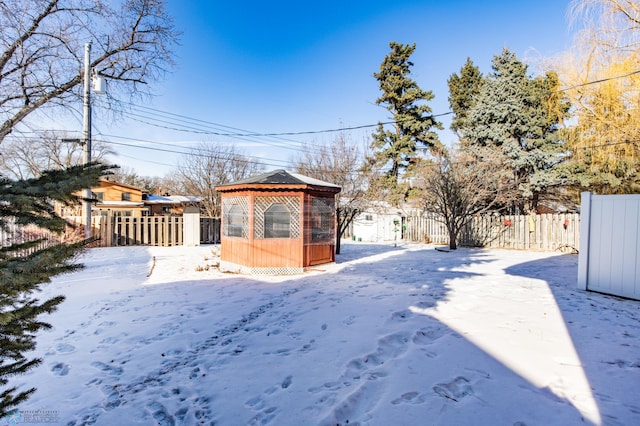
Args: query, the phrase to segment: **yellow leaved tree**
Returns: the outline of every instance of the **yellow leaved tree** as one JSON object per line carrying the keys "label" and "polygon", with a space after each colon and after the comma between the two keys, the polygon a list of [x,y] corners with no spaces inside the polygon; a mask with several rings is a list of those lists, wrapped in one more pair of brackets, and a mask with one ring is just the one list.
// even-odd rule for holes
{"label": "yellow leaved tree", "polygon": [[566,130],[568,145],[572,154],[571,162],[577,186],[599,193],[640,193],[640,2],[636,0],[576,0],[571,4],[570,13],[577,30],[575,46],[556,60],[554,65],[559,75],[565,92],[573,106],[573,119]]}

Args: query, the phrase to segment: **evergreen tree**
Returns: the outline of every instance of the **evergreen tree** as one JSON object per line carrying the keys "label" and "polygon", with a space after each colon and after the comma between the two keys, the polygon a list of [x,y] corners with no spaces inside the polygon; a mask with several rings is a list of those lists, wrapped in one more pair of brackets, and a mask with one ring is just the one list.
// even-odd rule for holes
{"label": "evergreen tree", "polygon": [[[0,250],[0,418],[4,417],[8,411],[27,399],[36,389],[19,390],[16,386],[8,386],[10,378],[24,373],[40,364],[42,359],[28,359],[27,354],[36,347],[36,333],[51,326],[40,319],[41,315],[55,311],[65,297],[59,296],[41,302],[35,295],[53,276],[78,269],[80,265],[71,263],[87,241],[71,244],[60,243],[43,249],[36,249],[41,240],[14,243]],[[53,199],[64,203],[77,202],[77,198],[70,194],[96,184],[100,176],[104,174],[108,167],[95,164],[86,167],[78,166],[63,170],[45,172],[38,178],[16,181],[0,176],[0,226],[6,229],[8,223],[12,221],[19,225],[33,224],[45,229],[59,233],[65,230],[67,223],[55,214],[52,204]]]}
{"label": "evergreen tree", "polygon": [[[82,58],[83,44],[91,40],[95,41],[90,67],[95,73],[110,79],[109,102],[135,98],[173,66],[173,50],[178,34],[162,0],[128,1],[41,0],[37,1],[5,0],[0,3],[0,43],[2,47],[0,58],[0,143],[14,141],[20,146],[22,130],[47,132],[39,124],[37,111],[62,112],[75,111],[84,79],[84,71]],[[0,419],[10,409],[26,399],[34,390],[19,391],[16,387],[7,387],[9,378],[35,367],[41,361],[27,359],[27,352],[34,348],[36,332],[49,326],[38,319],[41,314],[52,312],[61,301],[61,296],[42,302],[33,295],[54,275],[73,270],[79,266],[70,263],[83,244],[61,245],[36,251],[36,242],[23,243],[0,248]],[[95,185],[107,167],[94,164],[41,173],[41,167],[33,171],[33,179],[12,180],[0,175],[0,227],[14,220],[19,225],[33,224],[60,233],[67,224],[53,212],[51,201],[74,202],[73,192]],[[30,162],[35,159],[22,155]]]}
{"label": "evergreen tree", "polygon": [[448,100],[451,108],[454,114],[450,128],[457,133],[461,140],[465,137],[460,130],[466,126],[468,114],[477,101],[483,84],[483,76],[478,67],[474,65],[471,59],[467,57],[467,60],[460,71],[460,75],[453,73],[448,80],[449,96]]}
{"label": "evergreen tree", "polygon": [[506,49],[501,54],[494,57],[492,66],[493,71],[485,80],[476,103],[469,112],[465,125],[461,130],[465,136],[469,145],[492,147],[500,151],[506,157],[506,165],[512,172],[514,183],[521,191],[522,199],[517,206],[520,210],[535,209],[540,196],[555,186],[563,184],[567,177],[565,169],[559,166],[566,158],[566,149],[560,130],[560,125],[567,116],[570,105],[562,93],[558,91],[558,78],[553,72],[533,79],[527,73],[527,65],[517,59],[515,54]]}
{"label": "evergreen tree", "polygon": [[374,152],[374,156],[371,160],[372,167],[379,168],[391,166],[381,185],[398,195],[403,191],[398,188],[400,172],[407,169],[412,160],[416,158],[418,143],[431,150],[438,149],[440,145],[437,134],[431,129],[435,128],[442,129],[441,124],[431,115],[431,108],[423,102],[431,101],[434,97],[433,92],[422,90],[415,81],[410,78],[410,73],[413,63],[409,60],[415,49],[415,45],[405,45],[395,42],[390,42],[391,51],[382,61],[379,72],[373,74],[378,81],[382,94],[376,101],[377,105],[382,105],[393,114],[394,125],[392,129],[388,129],[380,122],[374,135],[371,147]]}

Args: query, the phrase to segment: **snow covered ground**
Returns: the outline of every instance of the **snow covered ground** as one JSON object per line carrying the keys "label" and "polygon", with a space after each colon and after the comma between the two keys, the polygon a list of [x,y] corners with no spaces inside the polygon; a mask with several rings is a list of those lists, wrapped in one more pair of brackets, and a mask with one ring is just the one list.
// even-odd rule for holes
{"label": "snow covered ground", "polygon": [[580,424],[625,425],[640,424],[640,302],[575,290],[578,256],[553,253],[468,249],[442,254],[429,245],[407,244],[400,246],[346,242],[336,264],[321,266],[300,276],[258,277],[222,274],[215,267],[214,247],[138,247],[90,249],[82,258],[85,270],[59,277],[42,294],[68,296],[58,311],[46,319],[55,327],[41,335],[36,355],[44,357],[42,366],[15,381],[39,390],[14,416],[13,422],[27,421],[35,413],[47,413],[60,424],[77,425],[247,425],[517,425]]}

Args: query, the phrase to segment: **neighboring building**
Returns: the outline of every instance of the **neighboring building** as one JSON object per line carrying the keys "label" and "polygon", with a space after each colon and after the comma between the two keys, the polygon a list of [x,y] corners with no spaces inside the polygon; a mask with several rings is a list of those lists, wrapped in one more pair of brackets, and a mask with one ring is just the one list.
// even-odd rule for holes
{"label": "neighboring building", "polygon": [[366,242],[399,241],[403,239],[406,216],[400,209],[392,207],[385,203],[378,203],[380,204],[364,211],[355,218],[352,224],[352,236],[354,240]]}
{"label": "neighboring building", "polygon": [[[94,201],[92,207],[92,216],[109,216],[138,217],[156,215],[181,215],[186,206],[198,206],[200,202],[199,197],[187,196],[161,196],[149,194],[143,189],[133,186],[101,179],[98,186],[92,187],[92,197]],[[80,204],[65,206],[56,201],[55,208],[56,213],[63,217],[82,216],[82,208]]]}
{"label": "neighboring building", "polygon": [[[92,187],[92,198],[95,200],[92,206],[92,215],[115,216],[126,216],[139,217],[144,215],[148,210],[143,201],[143,196],[146,192],[141,189],[130,185],[122,184],[101,179],[98,186]],[[64,206],[56,202],[56,213],[63,217],[78,216],[82,216],[82,208],[80,204],[74,205]]]}
{"label": "neighboring building", "polygon": [[148,208],[148,214],[153,216],[162,215],[182,215],[186,206],[199,206],[201,201],[200,197],[194,196],[170,195],[160,195],[150,194],[145,197],[143,196],[144,203]]}

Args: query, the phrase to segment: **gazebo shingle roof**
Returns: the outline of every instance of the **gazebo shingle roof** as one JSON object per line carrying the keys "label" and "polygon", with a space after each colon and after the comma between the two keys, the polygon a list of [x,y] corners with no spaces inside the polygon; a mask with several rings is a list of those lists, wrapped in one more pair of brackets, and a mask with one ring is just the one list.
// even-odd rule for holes
{"label": "gazebo shingle roof", "polygon": [[334,188],[340,190],[340,186],[327,182],[312,178],[302,175],[285,171],[285,170],[281,169],[258,175],[245,179],[217,186],[216,190],[223,190],[227,187],[234,187],[246,185],[308,185],[318,187]]}

